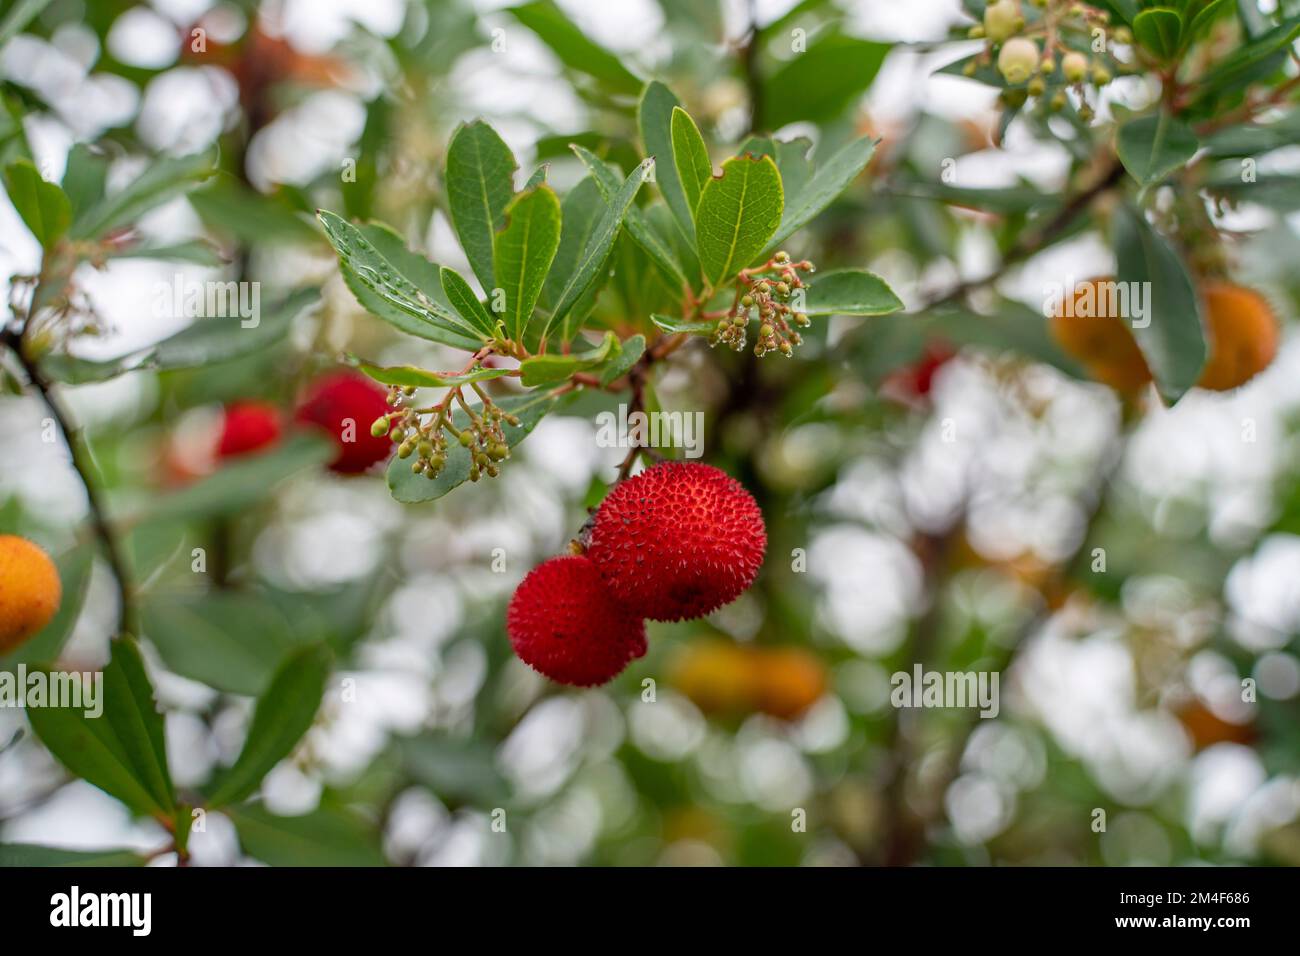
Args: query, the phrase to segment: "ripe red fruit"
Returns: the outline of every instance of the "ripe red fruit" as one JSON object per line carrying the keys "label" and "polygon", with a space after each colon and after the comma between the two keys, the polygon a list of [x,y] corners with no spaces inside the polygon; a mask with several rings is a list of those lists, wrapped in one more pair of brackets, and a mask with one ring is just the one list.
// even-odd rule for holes
{"label": "ripe red fruit", "polygon": [[386,392],[381,386],[358,374],[344,371],[327,375],[314,383],[295,415],[298,421],[318,425],[327,431],[338,447],[338,453],[329,468],[337,472],[347,474],[361,473],[389,456],[392,445],[387,436],[375,438],[371,433],[371,423],[390,410],[386,401]]}
{"label": "ripe red fruit", "polygon": [[588,553],[615,597],[637,615],[662,622],[700,617],[734,600],[753,583],[763,559],[767,539],[762,514],[755,500],[740,484],[716,467],[695,463],[667,461],[617,485],[596,512]]}
{"label": "ripe red fruit", "polygon": [[237,456],[260,450],[277,443],[281,434],[280,412],[271,404],[262,402],[234,402],[226,407],[218,447],[218,455],[223,458]]}
{"label": "ripe red fruit", "polygon": [[613,599],[592,562],[584,556],[566,555],[549,559],[528,574],[516,590],[507,612],[507,628],[514,651],[523,661],[553,681],[578,686],[594,686],[612,679],[632,660],[646,654],[645,624]]}

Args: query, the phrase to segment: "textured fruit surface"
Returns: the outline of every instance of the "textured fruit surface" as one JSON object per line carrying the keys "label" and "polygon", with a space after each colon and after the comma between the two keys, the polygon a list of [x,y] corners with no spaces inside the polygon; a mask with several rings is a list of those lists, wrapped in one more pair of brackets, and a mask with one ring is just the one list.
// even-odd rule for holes
{"label": "textured fruit surface", "polygon": [[257,451],[275,444],[281,436],[281,424],[278,410],[272,404],[259,402],[234,402],[225,409],[221,434],[218,444],[218,455],[223,458],[237,456]]}
{"label": "textured fruit surface", "polygon": [[61,599],[61,585],[57,569],[44,550],[26,539],[10,535],[0,535],[0,654],[12,650],[43,629],[55,615]]}
{"label": "textured fruit surface", "polygon": [[1279,334],[1278,323],[1268,302],[1254,290],[1226,283],[1208,283],[1201,289],[1208,342],[1209,358],[1198,383],[1203,388],[1222,391],[1236,388],[1244,384],[1271,364],[1277,353]]}
{"label": "textured fruit surface", "polygon": [[1138,391],[1153,379],[1137,343],[1123,317],[1115,314],[1113,298],[1106,292],[1112,279],[1092,279],[1078,284],[1073,291],[1073,310],[1058,309],[1050,323],[1051,332],[1064,351],[1083,365],[1091,377],[1121,392]]}
{"label": "textured fruit surface", "polygon": [[612,679],[632,660],[646,654],[645,623],[614,600],[593,563],[584,556],[567,555],[549,559],[530,572],[516,590],[507,612],[507,629],[514,652],[530,666],[552,680],[574,686],[594,686]]}
{"label": "textured fruit surface", "polygon": [[385,389],[364,377],[347,371],[331,374],[315,382],[295,415],[299,421],[317,425],[326,430],[338,447],[338,452],[330,467],[337,472],[347,474],[361,473],[389,456],[392,446],[388,437],[374,437],[370,431],[371,424],[388,410]]}
{"label": "textured fruit surface", "polygon": [[716,467],[696,463],[667,461],[615,486],[596,513],[588,553],[616,597],[638,615],[663,622],[702,616],[734,600],[753,583],[764,558],[766,535],[762,514],[753,497],[736,481]]}

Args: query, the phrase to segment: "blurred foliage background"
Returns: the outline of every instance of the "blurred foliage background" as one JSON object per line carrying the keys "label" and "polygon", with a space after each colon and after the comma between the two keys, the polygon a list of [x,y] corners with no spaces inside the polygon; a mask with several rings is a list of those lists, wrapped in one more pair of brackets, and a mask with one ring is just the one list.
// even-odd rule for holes
{"label": "blurred foliage background", "polygon": [[[1198,162],[1194,189],[1226,242],[1232,275],[1265,293],[1285,323],[1275,365],[1238,392],[1124,400],[1085,377],[1051,339],[1043,313],[1049,290],[1116,269],[1103,209],[1056,221],[1113,146],[1114,122],[1159,93],[1139,70],[1094,96],[1095,121],[1008,106],[996,88],[949,67],[981,48],[966,36],[983,3],[853,0],[497,4],[491,0],[246,1],[19,0],[2,5],[22,30],[2,33],[0,160],[26,160],[68,194],[88,246],[67,253],[41,371],[75,423],[132,598],[125,615],[65,444],[45,438],[48,413],[9,354],[0,406],[0,531],[34,538],[59,561],[65,612],[5,667],[57,658],[63,668],[103,667],[118,620],[134,634],[163,713],[171,792],[161,814],[106,795],[52,757],[20,711],[0,710],[0,861],[175,862],[178,830],[197,820],[182,857],[196,864],[1065,864],[1300,863],[1300,352],[1289,329],[1297,291],[1295,64],[1286,56],[1240,81],[1281,89],[1247,147],[1261,173],[1248,187],[1234,179],[1239,149]],[[261,455],[220,463],[211,456],[224,402],[260,400],[288,410],[309,381],[351,351],[393,365],[459,368],[463,353],[397,332],[358,306],[313,215],[318,208],[390,224],[414,251],[469,274],[446,215],[444,152],[457,123],[483,116],[514,149],[524,177],[542,163],[561,192],[583,176],[572,142],[630,169],[642,158],[635,99],[650,77],[670,85],[724,159],[756,133],[809,138],[820,158],[865,132],[882,139],[867,171],[789,247],[824,268],[871,268],[906,301],[907,315],[817,320],[792,360],[689,345],[658,372],[651,407],[705,413],[705,457],[751,489],[768,520],[769,557],[754,589],[705,621],[650,625],[650,652],[606,687],[580,692],[550,684],[513,658],[503,629],[505,601],[530,567],[565,548],[612,480],[623,450],[597,447],[594,417],[627,397],[586,393],[543,420],[500,477],[415,507],[392,501],[381,476],[333,476],[322,441],[295,434]],[[246,334],[215,336],[152,307],[159,281],[259,281],[263,323]],[[999,673],[1000,714],[891,707],[891,674],[924,669]],[[305,730],[291,754],[242,785],[226,784],[261,698],[285,702],[264,720]],[[596,314],[616,328],[665,296],[625,238]],[[1210,65],[1297,15],[1298,3],[1219,2]],[[0,269],[18,301],[42,267],[41,242],[4,203]]]}

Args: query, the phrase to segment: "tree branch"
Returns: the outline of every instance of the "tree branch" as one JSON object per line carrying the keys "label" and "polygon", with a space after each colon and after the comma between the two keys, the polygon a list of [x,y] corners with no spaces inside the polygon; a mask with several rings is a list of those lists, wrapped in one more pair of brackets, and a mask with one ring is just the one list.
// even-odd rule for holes
{"label": "tree branch", "polygon": [[119,607],[116,631],[118,635],[130,630],[134,615],[126,564],[121,548],[108,520],[104,506],[96,485],[96,470],[80,440],[80,434],[53,393],[51,384],[42,374],[37,364],[24,353],[21,336],[17,332],[9,331],[3,335],[3,342],[10,347],[24,371],[31,385],[48,409],[68,448],[72,465],[79,477],[86,492],[90,522],[114,577],[119,600]]}

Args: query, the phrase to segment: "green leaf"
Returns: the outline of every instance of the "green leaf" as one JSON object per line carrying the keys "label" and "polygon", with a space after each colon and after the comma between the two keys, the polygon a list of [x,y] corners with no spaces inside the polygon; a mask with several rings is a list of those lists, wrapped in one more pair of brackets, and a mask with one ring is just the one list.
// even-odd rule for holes
{"label": "green leaf", "polygon": [[582,178],[562,199],[562,226],[559,246],[539,299],[542,309],[552,310],[573,271],[582,252],[603,216],[606,205],[598,185],[592,175]]}
{"label": "green leaf", "polygon": [[25,159],[7,165],[4,174],[5,184],[10,200],[28,228],[45,249],[52,247],[68,229],[72,216],[70,199],[57,184],[44,181],[33,164]]}
{"label": "green leaf", "polygon": [[508,336],[515,342],[521,341],[558,248],[561,229],[561,207],[557,196],[548,186],[544,185],[518,195],[507,208],[505,228],[495,236],[493,263],[498,287],[504,291],[505,309],[502,316]]}
{"label": "green leaf", "polygon": [[717,326],[717,322],[691,322],[680,318],[655,314],[651,314],[651,320],[657,327],[668,333],[683,333],[697,335],[705,335],[712,334]]}
{"label": "green leaf", "polygon": [[0,868],[15,867],[21,868],[46,867],[136,867],[145,865],[146,859],[129,849],[78,850],[29,844],[0,844]]}
{"label": "green leaf", "polygon": [[497,768],[494,748],[485,741],[455,739],[444,736],[426,736],[397,738],[396,745],[405,771],[415,780],[429,789],[442,800],[469,801],[492,806],[504,801],[509,795],[508,783]]}
{"label": "green leaf", "polygon": [[1154,55],[1162,59],[1169,59],[1178,52],[1182,26],[1182,18],[1177,10],[1167,7],[1154,7],[1141,11],[1133,21],[1132,28],[1134,35],[1138,42]]}
{"label": "green leaf", "polygon": [[[633,204],[626,211],[623,224],[628,233],[664,273],[680,287],[689,283],[672,250],[652,227],[644,214]],[[583,147],[575,145],[573,150],[595,179],[603,198],[607,202],[617,194],[623,181],[621,170],[595,156]]]}
{"label": "green leaf", "polygon": [[169,671],[229,693],[256,697],[264,692],[283,661],[296,650],[314,644],[324,636],[319,629],[319,622],[291,617],[274,601],[253,592],[228,590],[196,594],[152,594],[141,603],[142,632],[158,652]]}
{"label": "green leaf", "polygon": [[700,198],[706,185],[713,175],[713,170],[706,145],[693,119],[681,107],[674,107],[671,120],[671,138],[674,166],[685,197],[685,201],[693,223]]}
{"label": "green leaf", "polygon": [[612,331],[608,331],[600,346],[589,352],[568,355],[552,354],[537,356],[525,360],[521,363],[522,385],[533,387],[565,382],[575,374],[597,368],[618,355],[621,350],[619,339]]}
{"label": "green leaf", "polygon": [[634,169],[615,196],[606,202],[605,210],[575,263],[573,270],[559,295],[555,308],[542,329],[543,338],[558,323],[563,321],[591,287],[597,282],[601,270],[607,259],[624,218],[647,174],[652,160],[646,159]]}
{"label": "green leaf", "polygon": [[503,223],[506,208],[514,195],[513,177],[518,165],[510,149],[491,126],[479,119],[457,129],[448,146],[446,172],[447,200],[452,223],[467,257],[484,290],[489,294],[498,286],[493,272],[494,236]]}
{"label": "green leaf", "polygon": [[1272,29],[1238,48],[1212,65],[1196,84],[1194,90],[1195,98],[1191,108],[1199,110],[1212,109],[1216,99],[1231,91],[1239,92],[1251,83],[1268,76],[1281,67],[1293,42],[1300,33],[1300,15],[1289,17]]}
{"label": "green leaf", "polygon": [[526,182],[522,191],[526,192],[546,183],[547,181],[548,164],[543,163],[536,168],[534,172]]}
{"label": "green leaf", "polygon": [[1225,17],[1231,16],[1235,6],[1234,0],[1210,0],[1193,18],[1182,38],[1182,44],[1184,49],[1193,43],[1208,31],[1215,20]]}
{"label": "green leaf", "polygon": [[[475,351],[484,343],[486,336],[453,310],[442,291],[439,267],[408,251],[394,232],[376,224],[361,230],[331,212],[322,211],[317,214],[338,255],[344,280],[363,307],[408,334]],[[399,260],[399,251],[406,254],[406,261]]]}
{"label": "green leaf", "polygon": [[749,265],[773,237],[781,223],[784,199],[780,175],[772,158],[764,156],[758,159],[738,157],[724,161],[721,176],[709,180],[704,189],[697,211],[698,224],[697,245],[705,276],[715,288]]}
{"label": "green leaf", "polygon": [[276,672],[266,690],[258,700],[243,748],[235,763],[212,792],[208,805],[214,807],[242,801],[256,790],[267,773],[290,754],[312,724],[321,701],[333,662],[333,654],[325,644],[317,644],[305,647],[291,654]]}
{"label": "green leaf", "polygon": [[378,867],[386,864],[381,848],[378,829],[353,812],[341,808],[323,807],[302,816],[278,816],[258,806],[242,806],[224,811],[234,823],[244,853],[272,866],[349,867]]}
{"label": "green leaf", "polygon": [[185,193],[215,174],[214,157],[210,151],[182,157],[153,159],[142,174],[118,192],[105,196],[73,221],[70,234],[73,239],[99,238],[116,228],[132,223],[149,210]]}
{"label": "green leaf", "polygon": [[825,122],[835,119],[871,85],[892,45],[848,36],[834,32],[815,41],[805,52],[797,54],[767,77],[763,84],[759,127],[773,131],[795,121]]}
{"label": "green leaf", "polygon": [[113,640],[111,661],[102,673],[102,716],[88,717],[83,707],[28,707],[27,714],[35,732],[51,753],[75,775],[108,793],[138,813],[170,819],[177,808],[166,758],[162,715],[157,710],[152,689],[136,641],[127,635]]}
{"label": "green leaf", "polygon": [[1175,250],[1149,226],[1141,213],[1122,205],[1115,213],[1113,242],[1118,263],[1117,280],[1122,283],[1138,283],[1146,299],[1149,311],[1145,325],[1135,324],[1133,332],[1162,395],[1170,402],[1176,402],[1200,377],[1207,355],[1198,299],[1185,265]]}
{"label": "green leaf", "polygon": [[237,315],[226,318],[199,318],[180,331],[147,349],[109,360],[89,360],[67,355],[50,355],[41,361],[42,370],[49,378],[68,384],[82,384],[105,381],[131,371],[165,371],[212,366],[262,352],[283,339],[288,333],[297,317],[319,302],[319,289],[304,288],[295,291],[265,314],[245,320]]}
{"label": "green leaf", "polygon": [[78,217],[104,197],[109,163],[107,157],[84,143],[77,143],[69,151],[62,183],[62,187],[70,201],[74,218]]}
{"label": "green leaf", "polygon": [[644,353],[646,346],[645,336],[638,334],[623,342],[619,353],[612,358],[605,366],[601,375],[601,386],[607,386],[629,371]]}
{"label": "green leaf", "polygon": [[497,337],[496,323],[466,280],[453,270],[443,266],[440,274],[443,291],[450,303],[464,320],[480,330],[484,334],[490,337]]}
{"label": "green leaf", "polygon": [[0,47],[4,46],[10,39],[24,29],[30,21],[49,5],[50,0],[19,0],[9,9],[0,25]]}
{"label": "green leaf", "polygon": [[[134,514],[123,515],[119,519],[131,525],[175,520],[190,521],[238,512],[266,498],[273,486],[299,472],[320,467],[331,461],[338,451],[334,442],[324,435],[302,433],[292,437],[276,448],[257,455],[246,456],[227,462],[214,474],[172,493],[158,496]],[[358,422],[357,429],[369,428],[370,422]]]}
{"label": "green leaf", "polygon": [[655,80],[646,86],[638,104],[638,126],[646,154],[655,159],[655,177],[658,187],[684,236],[693,241],[695,234],[693,205],[689,200],[676,163],[672,137],[672,122],[674,110],[680,109],[680,102],[668,87]]}
{"label": "green leaf", "polygon": [[[447,463],[436,479],[432,479],[412,473],[409,461],[395,458],[390,462],[387,473],[388,485],[393,498],[400,502],[411,504],[437,499],[469,480],[470,456],[468,450],[454,442],[448,442]],[[512,448],[524,439],[547,413],[554,409],[560,398],[552,392],[538,392],[496,401],[497,405],[520,419],[520,426],[504,425],[503,429],[507,444]],[[463,410],[458,409],[454,414],[453,421],[457,428],[462,428],[469,423]]]}
{"label": "green leaf", "polygon": [[765,251],[773,251],[792,234],[809,223],[838,197],[856,178],[868,164],[874,152],[877,141],[868,136],[854,141],[843,147],[816,169],[804,188],[787,202],[779,227]]}
{"label": "green leaf", "polygon": [[386,385],[424,387],[447,387],[467,384],[478,381],[488,380],[510,375],[511,369],[479,367],[463,374],[443,374],[411,366],[382,367],[358,360],[351,360],[350,363],[372,379]]}
{"label": "green leaf", "polygon": [[808,155],[813,143],[807,137],[798,137],[788,141],[774,141],[775,154],[774,158],[782,178],[783,187],[787,200],[787,208],[797,201],[813,175],[814,166]]}
{"label": "green leaf", "polygon": [[109,258],[122,259],[154,259],[162,261],[180,261],[208,267],[216,267],[226,264],[227,260],[221,255],[219,248],[203,238],[167,244],[147,244],[117,247],[107,253]]}
{"label": "green leaf", "polygon": [[1186,165],[1199,148],[1199,142],[1193,130],[1186,124],[1163,111],[1158,114],[1140,117],[1121,125],[1117,137],[1117,153],[1127,171],[1144,187],[1158,182],[1173,171]]}
{"label": "green leaf", "polygon": [[537,0],[506,10],[540,38],[566,67],[594,78],[612,92],[633,95],[641,88],[641,81],[625,67],[617,56],[591,40],[550,0]]}
{"label": "green leaf", "polygon": [[94,547],[84,544],[73,548],[61,555],[56,562],[61,586],[61,601],[55,616],[40,632],[8,654],[0,654],[0,671],[11,671],[19,664],[51,664],[55,662],[74,627],[82,609],[94,561]]}
{"label": "green leaf", "polygon": [[808,315],[842,315],[873,316],[889,314],[903,310],[903,304],[883,279],[873,273],[862,270],[845,270],[815,276],[807,291],[803,312]]}

